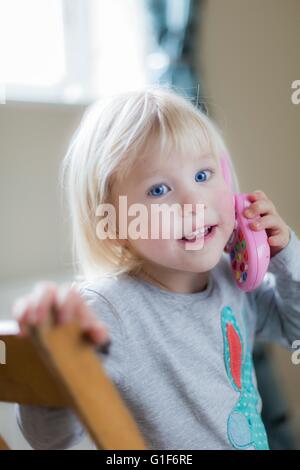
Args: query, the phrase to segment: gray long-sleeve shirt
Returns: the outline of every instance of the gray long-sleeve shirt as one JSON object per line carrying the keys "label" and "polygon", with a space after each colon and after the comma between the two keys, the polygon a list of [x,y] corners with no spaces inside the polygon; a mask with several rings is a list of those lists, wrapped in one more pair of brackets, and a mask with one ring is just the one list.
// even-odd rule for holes
{"label": "gray long-sleeve shirt", "polygon": [[[290,242],[283,250],[271,259],[268,272],[262,284],[253,292],[243,293],[233,283],[229,255],[224,253],[217,266],[210,272],[209,283],[205,291],[189,294],[171,292],[124,274],[116,278],[102,278],[92,283],[83,283],[78,286],[82,295],[97,314],[107,324],[112,342],[109,356],[99,353],[106,371],[121,393],[144,437],[149,449],[268,449],[268,441],[260,415],[262,404],[258,392],[252,361],[253,340],[259,340],[276,342],[291,350],[293,341],[300,338],[300,242],[294,231],[290,228]],[[52,408],[17,405],[17,422],[25,437],[34,449],[53,449],[71,447],[80,441],[85,432],[72,411],[66,408]]]}

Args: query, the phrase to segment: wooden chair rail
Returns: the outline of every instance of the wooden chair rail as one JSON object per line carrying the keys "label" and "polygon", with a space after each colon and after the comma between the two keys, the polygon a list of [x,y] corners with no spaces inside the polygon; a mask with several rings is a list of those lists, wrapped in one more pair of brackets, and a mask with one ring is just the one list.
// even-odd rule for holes
{"label": "wooden chair rail", "polygon": [[[106,373],[99,358],[94,351],[93,345],[84,338],[76,321],[72,321],[63,325],[45,324],[41,326],[31,328],[28,336],[20,336],[13,328],[7,331],[7,323],[0,324],[0,343],[5,351],[5,364],[0,364],[0,401],[32,405],[69,407],[73,409],[94,441],[98,449],[120,450],[129,449],[147,449],[144,440],[135,422],[117,389]],[[8,446],[1,439],[0,449]]]}

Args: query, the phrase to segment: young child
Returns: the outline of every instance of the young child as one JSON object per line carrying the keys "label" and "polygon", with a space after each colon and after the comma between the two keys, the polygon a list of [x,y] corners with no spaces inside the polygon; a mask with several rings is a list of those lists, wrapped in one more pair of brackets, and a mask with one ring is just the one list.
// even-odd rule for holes
{"label": "young child", "polygon": [[[268,449],[268,441],[261,417],[261,403],[252,362],[253,340],[274,341],[291,350],[293,341],[300,338],[300,242],[295,233],[280,216],[271,200],[261,190],[250,193],[251,209],[247,217],[260,216],[260,226],[251,226],[253,230],[266,230],[271,251],[269,270],[262,283],[255,291],[244,293],[235,286],[232,275],[229,255],[223,251],[234,229],[234,210],[231,190],[224,181],[219,156],[227,150],[220,132],[212,121],[188,100],[165,86],[148,86],[144,90],[118,94],[98,101],[89,108],[71,142],[63,167],[63,181],[67,190],[74,237],[74,256],[82,277],[72,286],[44,282],[37,285],[29,295],[14,304],[14,315],[18,320],[21,334],[26,334],[31,324],[44,321],[51,305],[56,305],[58,322],[68,321],[75,316],[81,319],[82,328],[95,343],[103,345],[111,341],[109,353],[99,356],[109,376],[118,388],[137,423],[149,449]],[[35,449],[58,449],[73,446],[81,440],[84,430],[72,411],[68,409],[17,405],[17,421],[26,439]],[[121,238],[119,216],[130,225],[136,214],[119,208],[119,196],[127,196],[127,208],[137,203],[146,208],[148,216],[153,205],[190,205],[190,211],[183,217],[192,221],[192,230],[179,232],[185,221],[176,214],[169,227],[174,229],[170,238],[157,237],[140,238],[132,236]],[[116,209],[116,237],[102,239],[97,229],[99,205],[110,202]],[[195,223],[196,203],[204,205],[204,225],[214,229],[203,237]],[[235,191],[240,192],[232,161],[230,165]],[[186,249],[187,244],[191,245],[203,243],[200,250]]]}

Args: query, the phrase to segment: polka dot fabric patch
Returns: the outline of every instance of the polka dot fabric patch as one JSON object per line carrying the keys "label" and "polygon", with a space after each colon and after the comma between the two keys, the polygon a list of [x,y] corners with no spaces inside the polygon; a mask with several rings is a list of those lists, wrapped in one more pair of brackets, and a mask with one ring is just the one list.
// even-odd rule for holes
{"label": "polka dot fabric patch", "polygon": [[222,308],[221,319],[224,347],[224,355],[226,371],[232,386],[240,395],[235,407],[230,414],[227,421],[227,431],[228,437],[232,445],[237,449],[242,449],[253,448],[257,450],[269,450],[267,435],[258,408],[258,403],[259,399],[257,391],[253,384],[252,376],[253,372],[253,364],[250,350],[244,345],[241,333],[235,317],[230,306]]}

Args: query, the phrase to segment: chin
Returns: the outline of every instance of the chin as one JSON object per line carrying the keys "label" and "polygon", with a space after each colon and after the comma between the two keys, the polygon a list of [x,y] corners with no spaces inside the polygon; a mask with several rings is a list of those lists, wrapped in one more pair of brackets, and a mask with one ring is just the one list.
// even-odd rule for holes
{"label": "chin", "polygon": [[[201,258],[201,254],[199,257],[197,265],[198,269],[197,270],[202,272],[208,271],[214,268],[220,261],[224,252],[224,250],[223,246],[219,246],[221,247],[217,247],[209,252],[205,253]],[[195,265],[195,259],[193,263]]]}
{"label": "chin", "polygon": [[206,272],[211,270],[215,268],[218,264],[219,263],[222,256],[222,252],[220,255],[221,256],[211,258],[204,261],[204,259],[202,262],[200,261],[197,266],[194,267],[193,272]]}
{"label": "chin", "polygon": [[213,255],[211,254],[207,254],[201,258],[200,256],[198,260],[194,258],[188,262],[183,263],[180,265],[174,265],[173,268],[178,270],[196,273],[208,272],[217,266],[221,259],[222,258],[223,250],[218,250],[218,253]]}

